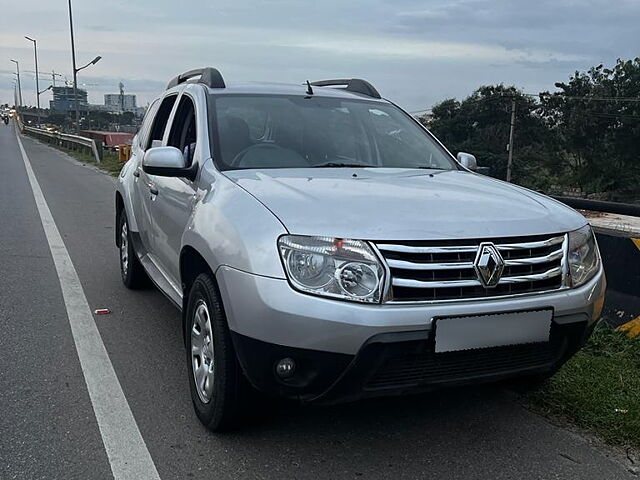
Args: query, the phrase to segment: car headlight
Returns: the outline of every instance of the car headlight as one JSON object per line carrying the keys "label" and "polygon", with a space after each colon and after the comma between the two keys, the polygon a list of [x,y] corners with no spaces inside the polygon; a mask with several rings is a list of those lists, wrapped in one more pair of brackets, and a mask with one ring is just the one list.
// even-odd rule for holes
{"label": "car headlight", "polygon": [[300,291],[313,294],[361,302],[376,303],[380,302],[384,279],[384,269],[380,261],[369,245],[364,241],[327,237],[286,235],[279,238],[278,245],[287,276],[293,287]]}
{"label": "car headlight", "polygon": [[583,284],[593,277],[598,271],[600,263],[600,257],[594,234],[590,226],[586,225],[580,229],[569,233],[569,238],[568,259],[570,270],[571,286],[577,287]]}

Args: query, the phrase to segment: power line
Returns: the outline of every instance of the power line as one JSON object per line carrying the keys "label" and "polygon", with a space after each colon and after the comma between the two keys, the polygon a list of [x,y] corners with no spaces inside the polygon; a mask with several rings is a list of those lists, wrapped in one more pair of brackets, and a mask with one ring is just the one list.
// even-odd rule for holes
{"label": "power line", "polygon": [[[547,96],[550,98],[560,98],[570,100],[583,100],[606,101],[614,101],[625,102],[640,103],[640,97],[603,97],[581,96],[574,96],[558,94],[555,93],[551,93]],[[522,93],[522,95],[533,97],[542,97],[548,95],[540,93],[541,94]]]}
{"label": "power line", "polygon": [[[617,102],[640,103],[640,97],[604,97],[582,96],[574,96],[551,93],[547,98],[559,98],[567,100],[579,100],[613,102]],[[468,98],[460,101],[454,100],[460,104],[470,104],[488,101],[494,101],[505,98],[517,98],[519,95],[531,97],[540,98],[548,95],[540,93],[538,94],[520,92],[517,94],[508,94],[492,95],[479,98]],[[426,109],[408,112],[411,114],[429,113],[433,109]]]}
{"label": "power line", "polygon": [[606,118],[617,118],[635,120],[640,120],[640,116],[636,115],[630,115],[620,114],[601,112],[586,112],[581,115],[590,116]]}

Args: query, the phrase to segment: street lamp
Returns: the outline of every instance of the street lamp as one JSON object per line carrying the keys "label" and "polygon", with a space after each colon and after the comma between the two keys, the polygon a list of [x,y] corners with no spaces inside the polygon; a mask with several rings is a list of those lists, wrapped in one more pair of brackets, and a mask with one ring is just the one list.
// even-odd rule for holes
{"label": "street lamp", "polygon": [[75,122],[75,129],[77,134],[79,131],[79,109],[78,105],[77,82],[77,73],[91,65],[93,65],[101,59],[101,56],[97,56],[89,63],[79,68],[76,67],[76,62],[75,49],[73,25],[71,0],[68,0],[68,4],[70,28],[72,59],[73,74],[74,96]]}
{"label": "street lamp", "polygon": [[17,60],[11,59],[11,63],[12,62],[16,64],[17,73],[16,71],[17,78],[18,96],[19,107],[23,106],[22,105],[22,96],[21,89],[20,76],[19,63]]}
{"label": "street lamp", "polygon": [[43,90],[38,92],[38,96],[39,95],[51,89],[52,89],[52,87],[54,86],[50,85],[45,89]]}
{"label": "street lamp", "polygon": [[96,56],[94,59],[85,65],[81,67],[77,68],[76,72],[77,71],[78,72],[88,67],[88,66],[96,64],[102,57],[100,56]]}
{"label": "street lamp", "polygon": [[37,106],[37,123],[39,127],[40,121],[40,114],[39,89],[38,63],[37,54],[37,44],[36,40],[26,36],[25,37],[26,40],[33,42],[34,48],[35,67],[36,75],[35,73],[36,79],[36,88],[37,96],[36,94]]}

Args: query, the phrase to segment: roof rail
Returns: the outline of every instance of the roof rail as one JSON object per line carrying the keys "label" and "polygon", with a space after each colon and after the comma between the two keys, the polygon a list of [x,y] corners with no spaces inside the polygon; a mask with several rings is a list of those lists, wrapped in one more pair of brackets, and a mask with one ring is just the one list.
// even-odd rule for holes
{"label": "roof rail", "polygon": [[172,88],[194,77],[199,76],[197,83],[201,83],[206,85],[211,88],[225,88],[225,84],[222,75],[216,68],[208,67],[205,68],[195,69],[183,73],[175,77],[168,83],[167,88],[168,89]]}
{"label": "roof rail", "polygon": [[348,91],[365,95],[371,97],[379,99],[381,98],[380,94],[370,83],[365,80],[356,78],[350,79],[338,79],[324,80],[311,82],[311,85],[320,87],[331,86],[344,86],[344,89]]}

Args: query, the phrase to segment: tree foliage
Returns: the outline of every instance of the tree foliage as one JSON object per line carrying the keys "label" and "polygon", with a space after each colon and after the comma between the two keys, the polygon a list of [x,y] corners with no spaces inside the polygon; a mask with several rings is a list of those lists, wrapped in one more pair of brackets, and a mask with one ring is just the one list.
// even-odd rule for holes
{"label": "tree foliage", "polygon": [[580,194],[625,201],[640,201],[640,57],[633,60],[618,60],[613,68],[606,68],[601,65],[584,72],[575,72],[567,82],[556,83],[557,92],[543,92],[538,95],[525,94],[513,86],[496,85],[480,87],[464,100],[447,99],[432,107],[432,117],[424,122],[452,151],[467,151],[475,154],[480,165],[491,167],[491,175],[505,179],[508,153],[511,101],[516,100],[513,181],[535,189],[560,193],[576,189]]}

